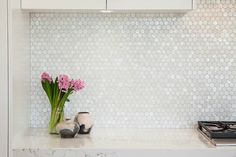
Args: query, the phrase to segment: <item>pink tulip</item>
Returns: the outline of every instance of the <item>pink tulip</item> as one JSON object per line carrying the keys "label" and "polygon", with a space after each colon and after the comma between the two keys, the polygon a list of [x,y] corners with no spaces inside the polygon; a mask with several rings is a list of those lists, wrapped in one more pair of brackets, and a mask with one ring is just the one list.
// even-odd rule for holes
{"label": "pink tulip", "polygon": [[64,90],[67,91],[70,86],[70,81],[69,76],[65,75],[60,75],[58,81],[58,86],[60,90]]}
{"label": "pink tulip", "polygon": [[51,83],[52,82],[52,78],[47,72],[43,72],[41,76],[41,81],[45,82],[46,80],[50,82]]}

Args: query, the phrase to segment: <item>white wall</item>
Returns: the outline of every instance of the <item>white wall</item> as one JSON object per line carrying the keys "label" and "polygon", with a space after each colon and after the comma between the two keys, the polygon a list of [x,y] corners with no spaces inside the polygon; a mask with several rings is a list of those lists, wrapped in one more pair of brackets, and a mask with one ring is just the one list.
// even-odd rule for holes
{"label": "white wall", "polygon": [[29,118],[29,108],[30,104],[29,100],[30,90],[30,81],[29,83],[30,77],[30,53],[29,48],[30,50],[29,32],[30,28],[29,27],[29,12],[22,12],[20,8],[20,0],[10,0],[9,3],[9,48],[10,54],[9,58],[10,65],[9,63],[10,75],[10,122],[10,146],[11,146],[15,136],[22,133],[28,128]]}
{"label": "white wall", "polygon": [[1,0],[0,3],[0,88],[0,136],[0,149],[1,157],[7,157],[8,153],[8,74],[7,69],[8,71],[8,64],[7,66],[8,60],[8,54],[7,49],[8,51],[7,44],[7,0]]}

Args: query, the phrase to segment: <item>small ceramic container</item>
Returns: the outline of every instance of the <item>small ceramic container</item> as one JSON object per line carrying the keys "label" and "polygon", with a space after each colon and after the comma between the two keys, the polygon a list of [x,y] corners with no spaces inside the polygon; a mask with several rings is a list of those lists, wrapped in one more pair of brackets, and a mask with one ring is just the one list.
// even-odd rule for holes
{"label": "small ceramic container", "polygon": [[93,126],[93,123],[89,112],[79,112],[75,117],[74,122],[78,123],[79,127],[80,127],[79,134],[88,134],[90,133]]}
{"label": "small ceramic container", "polygon": [[66,121],[59,123],[56,127],[57,132],[60,134],[61,138],[74,138],[77,133],[79,132],[79,128],[78,124],[74,122],[70,119],[66,119]]}

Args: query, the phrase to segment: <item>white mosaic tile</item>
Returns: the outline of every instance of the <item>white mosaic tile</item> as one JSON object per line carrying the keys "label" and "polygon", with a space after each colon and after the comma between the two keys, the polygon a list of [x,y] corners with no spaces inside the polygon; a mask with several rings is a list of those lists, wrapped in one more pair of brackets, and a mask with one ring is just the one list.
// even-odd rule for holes
{"label": "white mosaic tile", "polygon": [[96,127],[106,127],[155,128],[188,128],[193,126],[197,120],[236,120],[236,16],[236,0],[198,0],[196,9],[185,14],[181,13],[174,14],[146,13],[114,13],[110,14],[94,13],[31,13],[31,20],[31,80],[31,127],[47,127],[50,111],[49,104],[41,87],[39,78],[42,71],[47,71],[54,76],[60,74],[68,74],[72,77],[79,77],[87,83],[85,90],[73,95],[65,110],[68,117],[72,116],[79,111],[90,111],[93,115]]}

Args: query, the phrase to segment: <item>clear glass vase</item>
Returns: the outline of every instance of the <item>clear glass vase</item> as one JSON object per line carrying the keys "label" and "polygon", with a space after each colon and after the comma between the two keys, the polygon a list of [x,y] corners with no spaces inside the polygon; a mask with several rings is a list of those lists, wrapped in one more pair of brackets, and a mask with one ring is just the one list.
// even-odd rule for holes
{"label": "clear glass vase", "polygon": [[49,133],[52,134],[58,134],[56,130],[57,123],[58,125],[59,123],[64,121],[64,106],[63,104],[63,108],[53,108],[51,109],[51,113],[49,125]]}

